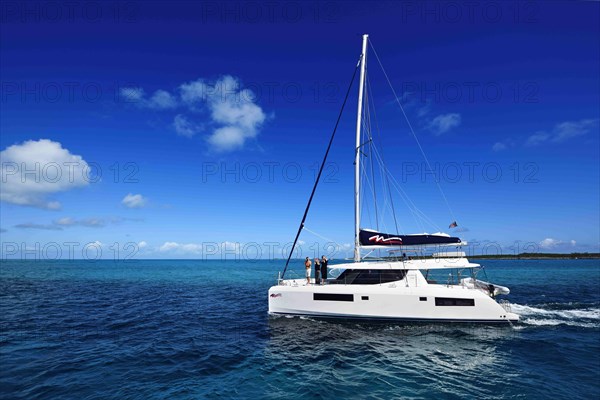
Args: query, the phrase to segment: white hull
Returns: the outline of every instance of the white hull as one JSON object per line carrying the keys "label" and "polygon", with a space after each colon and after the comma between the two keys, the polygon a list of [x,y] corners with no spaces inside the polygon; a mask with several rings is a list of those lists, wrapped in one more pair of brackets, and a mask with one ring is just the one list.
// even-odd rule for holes
{"label": "white hull", "polygon": [[[509,312],[483,291],[462,285],[450,285],[428,284],[418,271],[409,271],[407,277],[401,281],[371,285],[346,285],[342,284],[320,285],[308,284],[301,280],[288,280],[279,285],[271,287],[269,291],[269,313],[273,315],[296,315],[326,318],[369,319],[420,321],[450,321],[496,323],[516,322],[520,318],[516,314]],[[447,305],[457,300],[464,305]],[[331,296],[334,300],[321,300]]]}

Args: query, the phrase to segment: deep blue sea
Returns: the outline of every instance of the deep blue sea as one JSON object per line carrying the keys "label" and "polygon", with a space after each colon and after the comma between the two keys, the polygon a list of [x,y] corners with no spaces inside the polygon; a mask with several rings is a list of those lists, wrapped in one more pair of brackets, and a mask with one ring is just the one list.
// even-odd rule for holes
{"label": "deep blue sea", "polygon": [[4,399],[113,399],[279,398],[436,399],[598,399],[600,395],[600,260],[481,260],[491,281],[510,287],[513,310],[522,315],[522,322],[516,326],[483,326],[456,324],[372,324],[322,321],[303,318],[267,317],[267,290],[275,281],[281,261],[162,261],[105,261],[1,261],[0,272],[0,397]]}

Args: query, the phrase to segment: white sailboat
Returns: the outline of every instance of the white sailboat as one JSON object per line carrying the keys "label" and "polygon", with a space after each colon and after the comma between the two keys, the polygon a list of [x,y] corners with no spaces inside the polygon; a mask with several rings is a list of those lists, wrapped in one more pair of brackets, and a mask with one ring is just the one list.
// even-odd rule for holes
{"label": "white sailboat", "polygon": [[[276,285],[269,289],[268,308],[270,315],[290,315],[329,318],[419,321],[450,321],[492,323],[508,323],[518,321],[519,316],[511,311],[509,302],[496,300],[496,296],[509,294],[508,288],[477,279],[477,273],[483,268],[478,264],[469,262],[460,248],[464,243],[458,238],[443,233],[406,235],[380,233],[374,230],[360,228],[360,179],[362,111],[367,53],[368,35],[363,35],[362,51],[360,59],[360,76],[356,130],[354,198],[355,220],[354,257],[353,262],[334,265],[335,269],[342,272],[334,278],[327,279],[321,286],[313,280],[301,279],[284,279],[287,264]],[[399,259],[370,260],[361,256],[361,249],[370,250],[374,248],[397,248],[404,255]],[[407,258],[405,251],[428,248],[432,246],[444,249],[457,249],[457,251],[442,251],[427,257]],[[302,231],[308,210],[318,182],[318,177],[294,243]]]}

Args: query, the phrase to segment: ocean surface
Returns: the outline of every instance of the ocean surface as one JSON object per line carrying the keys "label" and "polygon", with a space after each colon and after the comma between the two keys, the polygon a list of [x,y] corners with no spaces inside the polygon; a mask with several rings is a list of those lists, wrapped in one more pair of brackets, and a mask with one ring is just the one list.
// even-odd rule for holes
{"label": "ocean surface", "polygon": [[319,321],[308,318],[267,317],[267,290],[274,282],[282,261],[137,261],[122,262],[104,261],[2,261],[0,265],[0,399],[116,399],[277,398],[438,399],[600,399],[600,260],[481,260],[491,281],[510,287],[513,310],[521,315],[523,321],[514,327],[453,324],[375,324]]}

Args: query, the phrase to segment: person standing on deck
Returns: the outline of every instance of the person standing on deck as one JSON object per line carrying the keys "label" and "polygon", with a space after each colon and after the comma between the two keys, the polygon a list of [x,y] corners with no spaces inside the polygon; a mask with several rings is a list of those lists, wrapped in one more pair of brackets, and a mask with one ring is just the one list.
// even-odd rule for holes
{"label": "person standing on deck", "polygon": [[321,271],[321,284],[325,284],[325,282],[327,278],[327,274],[328,272],[327,267],[328,263],[328,259],[323,255],[321,261],[321,267],[320,265]]}
{"label": "person standing on deck", "polygon": [[321,278],[320,279],[321,271],[321,264],[319,258],[315,258],[315,285],[316,285],[320,284]]}
{"label": "person standing on deck", "polygon": [[307,284],[310,284],[311,266],[312,264],[309,258],[310,257],[306,257],[305,262],[305,266],[306,274]]}

